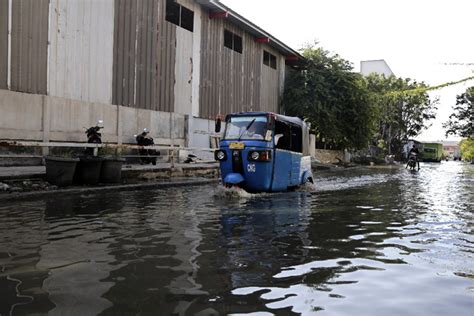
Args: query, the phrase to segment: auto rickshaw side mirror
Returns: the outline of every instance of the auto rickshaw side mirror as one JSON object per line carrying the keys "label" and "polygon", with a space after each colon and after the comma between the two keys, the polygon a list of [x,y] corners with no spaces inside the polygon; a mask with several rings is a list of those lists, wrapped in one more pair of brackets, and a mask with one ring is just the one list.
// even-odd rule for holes
{"label": "auto rickshaw side mirror", "polygon": [[274,142],[275,146],[277,146],[279,141],[284,135],[285,134],[276,134],[274,137]]}
{"label": "auto rickshaw side mirror", "polygon": [[215,124],[215,132],[218,133],[221,131],[221,119],[219,118],[217,118]]}

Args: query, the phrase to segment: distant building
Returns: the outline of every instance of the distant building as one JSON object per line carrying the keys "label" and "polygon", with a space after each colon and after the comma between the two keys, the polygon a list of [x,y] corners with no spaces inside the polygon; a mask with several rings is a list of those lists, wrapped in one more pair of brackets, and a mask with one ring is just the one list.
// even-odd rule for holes
{"label": "distant building", "polygon": [[449,158],[455,159],[459,159],[461,156],[460,150],[459,143],[455,141],[444,141],[443,144],[443,151],[447,154]]}
{"label": "distant building", "polygon": [[371,74],[371,73],[375,73],[381,75],[383,74],[387,77],[394,75],[394,74],[388,65],[385,60],[381,59],[379,60],[373,60],[361,61],[360,66],[360,73],[365,76],[367,76]]}

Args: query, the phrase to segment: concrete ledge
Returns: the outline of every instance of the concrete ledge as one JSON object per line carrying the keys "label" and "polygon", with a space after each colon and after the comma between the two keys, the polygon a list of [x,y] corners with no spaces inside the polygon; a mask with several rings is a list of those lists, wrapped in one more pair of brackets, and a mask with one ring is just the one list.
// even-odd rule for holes
{"label": "concrete ledge", "polygon": [[21,192],[22,193],[10,193],[0,194],[0,201],[10,201],[30,199],[36,199],[45,198],[57,195],[94,194],[115,191],[132,191],[142,189],[153,189],[174,187],[187,186],[202,185],[214,183],[218,183],[218,179],[193,178],[195,179],[176,179],[169,181],[162,181],[150,182],[135,184],[114,185],[106,186],[73,187],[67,189],[63,189],[47,191]]}
{"label": "concrete ledge", "polygon": [[[124,180],[128,180],[138,178],[152,179],[161,177],[180,176],[213,175],[217,175],[219,168],[218,163],[179,164],[175,164],[175,168],[173,170],[170,163],[160,163],[155,166],[151,165],[124,165],[122,169],[122,176]],[[0,181],[24,179],[45,179],[45,166],[24,166],[22,167],[0,167]]]}

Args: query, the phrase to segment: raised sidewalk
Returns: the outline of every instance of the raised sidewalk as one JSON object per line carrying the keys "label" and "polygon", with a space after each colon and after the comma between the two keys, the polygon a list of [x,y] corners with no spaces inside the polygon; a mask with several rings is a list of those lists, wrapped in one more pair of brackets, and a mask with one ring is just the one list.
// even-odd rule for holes
{"label": "raised sidewalk", "polygon": [[145,189],[162,188],[191,185],[202,185],[218,182],[219,168],[218,163],[207,163],[175,164],[173,169],[170,163],[160,163],[155,166],[151,165],[124,165],[122,169],[122,178],[123,182],[120,184],[102,184],[90,186],[74,186],[59,188],[50,185],[44,180],[46,171],[44,166],[0,167],[0,184],[9,188],[0,192],[0,201],[11,200],[30,199],[45,198],[53,195],[60,194],[66,195],[73,194],[93,194],[111,191],[127,191]]}

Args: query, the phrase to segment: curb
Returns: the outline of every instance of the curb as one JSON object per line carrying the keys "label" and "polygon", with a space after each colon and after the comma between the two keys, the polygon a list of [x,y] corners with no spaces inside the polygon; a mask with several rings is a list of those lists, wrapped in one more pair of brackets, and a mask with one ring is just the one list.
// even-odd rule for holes
{"label": "curb", "polygon": [[[122,178],[133,178],[145,173],[173,172],[177,170],[188,171],[217,170],[219,170],[219,165],[195,165],[191,164],[187,165],[181,165],[176,165],[173,169],[168,166],[158,166],[149,168],[139,169],[127,168],[125,165],[122,169]],[[45,180],[46,176],[46,172],[36,172],[32,171],[34,172],[20,174],[0,175],[0,181],[31,179],[40,179]]]}
{"label": "curb", "polygon": [[81,194],[92,194],[116,191],[132,191],[140,189],[151,189],[175,187],[190,186],[210,184],[219,182],[219,179],[196,179],[194,180],[163,182],[142,183],[136,184],[115,185],[111,186],[86,187],[45,191],[39,191],[15,193],[0,195],[0,201],[9,201],[29,199],[36,199],[48,197],[60,194],[70,195]]}
{"label": "curb", "polygon": [[45,179],[47,174],[43,173],[31,172],[33,173],[25,174],[20,174],[6,175],[0,176],[0,182],[2,181],[17,180],[36,179],[46,180]]}

